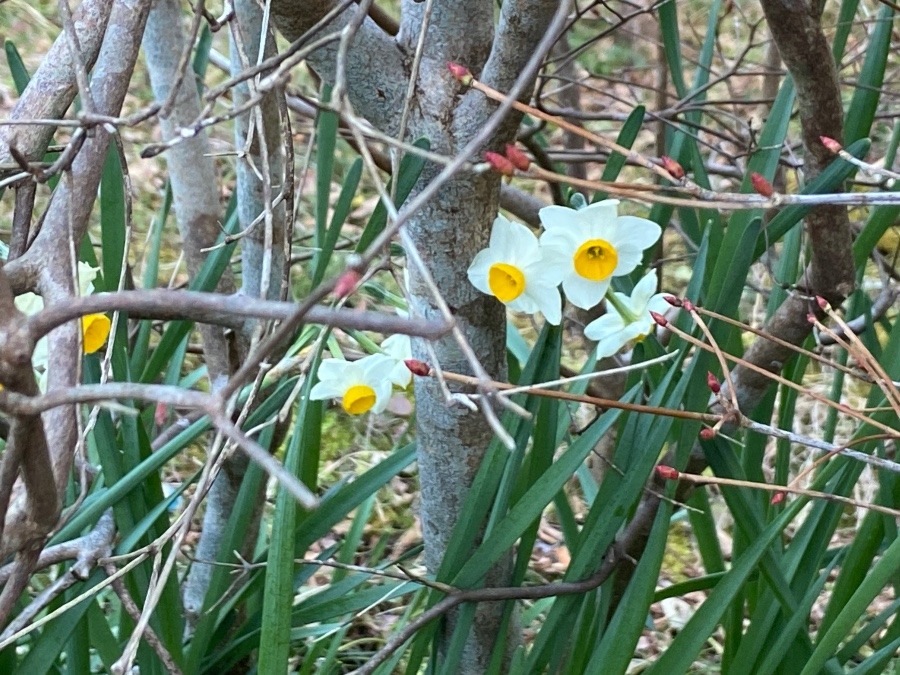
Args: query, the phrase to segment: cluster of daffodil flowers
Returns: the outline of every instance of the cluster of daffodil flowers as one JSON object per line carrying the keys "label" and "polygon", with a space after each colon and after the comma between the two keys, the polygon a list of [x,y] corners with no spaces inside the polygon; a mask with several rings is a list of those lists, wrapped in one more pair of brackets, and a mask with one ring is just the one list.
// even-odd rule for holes
{"label": "cluster of daffodil flowers", "polygon": [[323,360],[318,369],[318,381],[309,394],[312,400],[339,399],[344,410],[351,415],[360,415],[370,411],[377,413],[383,411],[389,402],[394,387],[405,390],[411,382],[411,372],[404,362],[412,357],[410,337],[398,334],[389,337],[382,344],[383,353],[370,355],[355,361],[333,358]]}
{"label": "cluster of daffodil flowers", "polygon": [[[82,317],[82,336],[83,352],[88,355],[100,349],[107,340],[111,326],[110,319],[104,314],[97,313]],[[32,364],[38,377],[38,382],[41,392],[46,391],[48,354],[48,340],[46,336],[37,341],[32,358]],[[78,267],[79,295],[84,296],[92,294],[94,290],[93,282],[97,275],[98,269],[79,261]],[[15,297],[16,308],[24,314],[30,316],[40,312],[44,306],[42,297],[31,292]]]}
{"label": "cluster of daffodil flowers", "polygon": [[640,339],[650,333],[654,325],[650,312],[664,313],[669,307],[663,294],[656,294],[657,276],[655,270],[640,279],[630,296],[612,291],[610,287],[613,278],[629,274],[642,262],[643,252],[657,241],[662,233],[659,225],[647,219],[617,215],[618,200],[604,200],[578,209],[556,206],[544,207],[539,213],[544,232],[539,238],[527,227],[499,215],[494,222],[488,248],[477,253],[468,271],[469,280],[481,292],[494,296],[511,309],[528,313],[540,311],[548,322],[557,326],[561,320],[560,283],[568,300],[581,309],[591,309],[607,297],[608,312],[585,327],[585,335],[596,342],[599,359],[613,355],[630,341]]}
{"label": "cluster of daffodil flowers", "polygon": [[[500,214],[494,221],[488,248],[479,252],[468,269],[469,280],[479,291],[496,297],[511,309],[528,313],[541,312],[549,323],[557,326],[563,317],[559,285],[571,303],[581,309],[590,309],[606,298],[608,305],[606,314],[585,327],[585,336],[597,342],[598,358],[610,357],[632,340],[640,340],[651,332],[655,324],[650,312],[663,314],[669,307],[664,294],[656,294],[657,274],[653,269],[637,283],[630,295],[611,291],[612,278],[630,274],[641,264],[643,252],[661,237],[661,228],[654,222],[638,217],[617,215],[618,200],[606,200],[578,209],[550,205],[539,212],[544,231],[539,239],[526,225],[510,221]],[[408,336],[394,335],[385,340],[382,346],[385,354],[374,354],[353,362],[335,358],[324,360],[318,370],[318,383],[312,388],[310,396],[313,400],[340,399],[344,411],[354,415],[385,410],[394,387],[405,389],[410,384],[411,374],[404,361],[411,358],[410,342]]]}

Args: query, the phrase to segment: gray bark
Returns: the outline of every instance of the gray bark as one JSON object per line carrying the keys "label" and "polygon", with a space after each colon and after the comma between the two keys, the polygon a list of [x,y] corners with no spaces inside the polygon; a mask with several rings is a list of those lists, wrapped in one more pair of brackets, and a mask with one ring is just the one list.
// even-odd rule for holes
{"label": "gray bark", "polygon": [[[264,96],[258,106],[235,119],[235,146],[238,152],[237,163],[238,212],[241,231],[247,232],[242,239],[242,294],[255,298],[279,299],[285,270],[285,203],[272,209],[264,219],[251,227],[254,221],[266,212],[265,204],[281,190],[284,178],[284,155],[281,143],[281,123],[278,98],[282,92],[271,91]],[[227,459],[208,495],[201,536],[195,555],[199,560],[214,560],[218,558],[226,527],[243,480],[249,461],[244,453],[236,453]],[[232,38],[231,46],[232,74],[236,74],[249,65],[255,65],[258,59],[262,29],[262,13],[257,4],[248,0],[239,0],[234,4],[235,14],[231,29],[240,32],[239,42]],[[201,612],[214,567],[210,565],[200,564],[192,567],[182,591],[189,626],[193,624]],[[257,509],[246,537],[242,556],[251,559],[264,501],[264,485],[259,494]],[[244,83],[232,89],[234,107],[240,107],[252,95],[249,85]],[[259,321],[247,320],[243,330],[243,343],[249,345]],[[268,57],[275,53],[274,38],[267,30],[264,55]],[[268,186],[259,177],[264,172],[268,176]]]}
{"label": "gray bark", "polygon": [[[60,34],[34,74],[10,115],[10,119],[26,119],[37,118],[60,119],[70,107],[78,91],[76,82],[74,61],[65,34]],[[93,66],[98,56],[114,0],[87,0],[78,7],[73,16],[76,37],[81,49],[80,60],[88,70]],[[57,128],[47,125],[19,125],[13,126],[0,126],[0,163],[10,162],[9,145],[12,145],[30,161],[41,159]]]}
{"label": "gray bark", "polygon": [[[496,40],[494,36],[494,3],[483,0],[477,2],[441,1],[433,6],[411,108],[406,140],[427,136],[434,151],[455,154],[480,130],[497,105],[476,92],[466,92],[447,70],[447,61],[461,62],[501,91],[511,88],[560,3],[504,1]],[[408,230],[462,331],[491,376],[505,377],[505,313],[499,302],[478,292],[467,282],[466,271],[475,254],[488,243],[490,226],[498,211],[499,179],[493,175],[460,175],[449,181],[429,203],[407,220]],[[418,459],[422,496],[421,513],[428,569],[436,572],[465,497],[493,434],[480,413],[449,407],[437,386],[429,380],[416,382]],[[383,132],[395,133],[412,62],[425,12],[425,4],[408,0],[403,3],[401,24],[396,43],[366,18],[348,53],[346,80],[349,100],[355,109]],[[497,624],[503,608],[498,603],[479,607],[474,629],[465,647],[461,668],[469,674],[484,671],[497,639]],[[274,0],[272,7],[274,24],[291,40],[295,40],[334,5],[326,2],[305,3],[302,10],[288,0]],[[411,313],[428,318],[438,317],[437,305],[420,275],[410,269]],[[456,341],[445,337],[433,345],[441,367],[470,374],[471,370]],[[319,74],[333,82],[336,47],[316,51],[309,59]],[[519,119],[511,115],[486,145],[496,148],[511,139]],[[504,558],[484,582],[489,585],[503,583],[508,575],[509,557]],[[417,191],[439,173],[438,166],[426,166]],[[346,25],[357,8],[351,5],[330,27]],[[413,345],[417,358],[426,357],[422,343]],[[453,615],[444,627],[444,637],[453,629]]]}
{"label": "gray bark", "polygon": [[[36,290],[44,297],[46,307],[66,303],[75,293],[71,272],[72,266],[70,242],[81,242],[88,225],[111,135],[104,127],[94,127],[93,136],[86,139],[67,176],[55,189],[41,230],[27,252],[3,267],[14,295]],[[109,28],[91,77],[91,87],[96,114],[115,116],[120,113],[137,57],[150,2],[143,0],[136,2],[116,2],[109,19]],[[58,495],[62,494],[68,480],[77,440],[77,407],[70,405],[55,407],[42,415]],[[73,322],[56,329],[49,334],[48,390],[68,388],[76,384],[80,355],[78,328]],[[18,523],[25,502],[19,498],[10,506],[7,523]],[[12,527],[5,534],[5,545],[11,550],[19,547],[18,538],[25,533]]]}
{"label": "gray bark", "polygon": [[[214,244],[220,232],[220,207],[216,172],[205,133],[200,133],[173,146],[165,153],[172,189],[176,215],[191,278],[196,277],[207,255],[201,250]],[[177,0],[156,0],[144,35],[144,48],[154,94],[158,101],[165,101],[178,83],[179,59],[188,45],[182,30],[181,8]],[[224,533],[248,460],[242,452],[227,460],[209,492],[201,535],[196,554],[199,560],[216,560]],[[242,333],[226,332],[220,327],[203,324],[200,329],[211,386],[215,388],[233,372],[248,342]],[[169,116],[160,119],[164,141],[176,137],[180,128],[190,126],[200,116],[200,99],[192,70],[188,69],[181,81]],[[194,623],[202,609],[212,570],[211,565],[201,564],[192,567],[182,593],[188,626]],[[234,280],[229,267],[217,284],[217,292],[228,294],[235,292]]]}

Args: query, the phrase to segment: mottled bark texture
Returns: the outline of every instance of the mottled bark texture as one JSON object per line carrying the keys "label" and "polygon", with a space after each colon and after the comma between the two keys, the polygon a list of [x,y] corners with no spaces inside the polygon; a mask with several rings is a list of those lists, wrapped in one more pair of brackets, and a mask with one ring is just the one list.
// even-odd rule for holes
{"label": "mottled bark texture", "polygon": [[[165,154],[173,196],[174,208],[191,278],[195,278],[207,258],[203,249],[214,245],[220,233],[220,204],[214,161],[210,154],[206,134],[200,133],[173,146]],[[193,72],[189,67],[179,83],[179,63],[188,44],[182,29],[181,4],[175,0],[155,0],[144,38],[144,48],[154,94],[158,102],[168,100],[174,87],[178,86],[170,114],[160,120],[164,140],[176,137],[180,128],[191,126],[200,116],[200,100]],[[216,560],[230,513],[238,493],[248,461],[244,453],[237,453],[225,462],[208,495],[202,531],[196,554],[200,560]],[[218,326],[203,324],[200,330],[211,385],[214,389],[231,375],[247,352],[248,341],[242,332],[227,331]],[[184,588],[184,603],[188,625],[194,623],[202,608],[212,569],[209,565],[193,565]],[[235,293],[235,284],[230,268],[226,268],[215,290],[225,294]],[[257,203],[250,200],[245,210]]]}
{"label": "mottled bark texture", "polygon": [[[61,119],[74,101],[77,90],[74,63],[65,35],[61,33],[54,42],[11,112],[10,119]],[[76,37],[81,50],[80,58],[86,69],[90,70],[97,59],[114,0],[86,0],[74,11],[73,20]],[[13,126],[0,126],[0,163],[10,163],[9,145],[13,145],[29,161],[41,160],[56,128],[49,125],[17,125]]]}
{"label": "mottled bark texture", "polygon": [[[813,5],[803,0],[762,0],[762,4],[775,44],[795,83],[804,145],[804,172],[807,183],[816,177],[834,157],[821,144],[819,137],[824,135],[839,140],[843,138],[843,109],[834,60],[821,28],[821,5]],[[798,282],[799,290],[790,294],[764,327],[765,331],[795,345],[801,345],[812,331],[806,315],[810,312],[821,313],[811,295],[821,295],[837,307],[854,289],[851,229],[846,207],[816,206],[804,219],[811,252],[811,262]],[[768,377],[739,365],[730,372],[740,409],[746,412],[754,410],[773,383]],[[745,353],[744,359],[771,372],[779,372],[794,353],[791,349],[758,337]],[[644,549],[659,502],[651,491],[664,492],[663,480],[656,477],[629,528],[643,529],[643,534],[628,551],[632,560],[638,560]],[[708,466],[699,445],[693,451],[686,471],[699,474]],[[617,579],[617,589],[623,589],[634,567],[626,560]],[[682,485],[677,499],[685,500],[693,488]],[[675,461],[673,456],[668,456],[663,463]]]}
{"label": "mottled bark texture", "polygon": [[[556,2],[504,2],[495,38],[493,2],[449,1],[435,3],[427,28],[423,54],[410,109],[407,141],[425,135],[437,153],[456,154],[482,127],[497,106],[477,92],[463,90],[446,68],[447,61],[459,61],[500,91],[511,88],[560,5]],[[464,334],[492,377],[505,377],[505,313],[497,300],[481,295],[467,282],[466,271],[476,252],[486,246],[498,208],[499,182],[497,176],[462,174],[449,181],[429,203],[407,220],[408,230]],[[421,511],[427,567],[433,572],[439,567],[462,504],[493,434],[480,414],[458,407],[449,407],[433,381],[424,378],[416,383],[418,460],[422,495]],[[396,133],[413,58],[425,18],[425,4],[408,0],[402,3],[402,19],[396,41],[366,18],[348,53],[346,78],[349,100],[359,114],[384,132]],[[470,674],[484,671],[497,638],[497,623],[503,608],[499,602],[480,606],[472,633],[465,647],[461,669]],[[294,3],[287,0],[272,1],[273,23],[291,40],[296,40],[334,5],[328,2]],[[438,318],[438,310],[430,291],[414,268],[410,270],[411,311],[426,318]],[[454,340],[445,337],[433,345],[441,367],[470,374],[472,370]],[[322,77],[333,82],[336,46],[315,52],[309,60]],[[512,115],[486,145],[497,148],[512,138],[519,119]],[[505,583],[509,562],[508,556],[488,575],[486,585]],[[324,30],[329,31],[345,26],[358,9],[352,5]],[[417,190],[438,174],[439,166],[426,166]],[[413,346],[417,357],[429,359],[421,342]],[[442,627],[445,638],[453,628],[453,615]]]}
{"label": "mottled bark texture", "polygon": [[[235,135],[238,212],[241,231],[246,233],[241,240],[241,295],[274,300],[280,297],[285,269],[285,207],[283,202],[266,213],[265,202],[271,203],[284,185],[284,162],[279,105],[280,90],[268,92],[257,106],[235,119]],[[249,463],[245,453],[234,453],[227,459],[208,496],[196,557],[201,560],[217,560],[228,523]],[[261,35],[265,35],[264,58],[275,55],[274,36],[263,28],[263,15],[260,6],[251,0],[239,0],[234,3],[235,17],[231,24],[231,72],[236,74],[257,63],[261,45]],[[202,609],[213,570],[212,565],[193,565],[182,591],[189,627],[195,623]],[[247,559],[251,559],[256,542],[265,495],[262,485],[244,542],[244,548],[239,552]],[[251,97],[250,86],[245,82],[232,89],[233,105],[238,108]],[[248,319],[242,327],[240,351],[244,352],[260,322]],[[265,171],[268,186],[260,179]]]}
{"label": "mottled bark texture", "polygon": [[[85,142],[68,172],[55,189],[41,230],[27,252],[4,267],[14,295],[34,290],[40,293],[48,307],[68,301],[75,293],[72,276],[73,262],[70,253],[84,237],[99,184],[110,139],[109,132],[99,125]],[[107,32],[90,83],[96,114],[115,116],[119,114],[131,79],[151,0],[140,0],[131,2],[115,2],[109,19]],[[77,407],[65,404],[41,415],[50,452],[57,495],[62,494],[69,477],[77,440]],[[77,323],[72,322],[51,332],[49,336],[48,390],[75,386],[81,356]],[[27,507],[22,499],[17,499],[10,505],[7,524],[21,521],[19,510]],[[12,526],[5,534],[4,544],[12,549],[17,547],[17,538],[24,533]]]}
{"label": "mottled bark texture", "polygon": [[[172,188],[174,208],[190,275],[193,279],[199,272],[208,255],[201,250],[214,245],[221,231],[220,222],[221,213],[214,161],[211,156],[206,134],[199,133],[174,145],[164,155]],[[187,43],[182,28],[181,4],[175,0],[154,0],[143,42],[143,46],[154,95],[158,102],[166,101],[177,82],[179,61]],[[168,140],[178,135],[179,129],[192,125],[200,116],[200,100],[192,70],[188,66],[188,71],[182,79],[169,116],[160,119],[163,139]],[[204,354],[211,382],[230,374],[233,364],[229,363],[229,343],[221,328],[205,326],[200,328],[204,346]],[[230,268],[226,268],[216,290],[223,293],[234,293],[235,287]]]}

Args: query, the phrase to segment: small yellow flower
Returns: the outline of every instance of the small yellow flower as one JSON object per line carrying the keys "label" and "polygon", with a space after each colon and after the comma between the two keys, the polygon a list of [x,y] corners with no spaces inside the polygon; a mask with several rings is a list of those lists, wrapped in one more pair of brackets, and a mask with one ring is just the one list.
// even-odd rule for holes
{"label": "small yellow flower", "polygon": [[542,209],[539,214],[545,231],[540,240],[545,264],[558,268],[563,272],[562,284],[565,295],[574,305],[583,309],[590,309],[599,303],[604,297],[613,277],[629,274],[640,264],[644,251],[659,239],[661,232],[659,225],[646,219],[630,216],[617,216],[618,200],[604,200],[578,210],[560,206],[549,206]]}
{"label": "small yellow flower", "polygon": [[391,375],[396,363],[396,359],[378,353],[353,362],[337,359],[325,359],[320,365],[318,371],[319,382],[311,389],[310,400],[340,399],[343,410],[352,415],[360,415],[370,411],[377,413],[383,411],[389,402],[393,384]]}
{"label": "small yellow flower", "polygon": [[106,342],[111,329],[111,320],[104,314],[97,313],[88,315],[82,317],[83,343],[83,350],[85,354],[91,354],[99,350]]}
{"label": "small yellow flower", "polygon": [[550,324],[559,325],[561,318],[561,298],[557,288],[562,278],[562,267],[545,264],[537,237],[525,226],[498,215],[493,225],[489,246],[477,254],[468,270],[469,281],[481,292],[495,297],[513,310],[531,313],[540,311]]}
{"label": "small yellow flower", "polygon": [[[103,346],[108,338],[111,327],[110,319],[105,314],[93,314],[82,317],[83,345],[83,353],[88,354],[96,352]],[[43,392],[46,382],[46,368],[48,360],[48,342],[45,336],[36,344],[32,359],[32,364],[39,374],[39,383]],[[44,309],[43,298],[33,293],[26,293],[14,298],[17,309],[28,316],[34,315]],[[79,261],[78,265],[79,287],[79,295],[86,296],[94,293],[93,280],[97,277],[98,268],[93,268],[85,263]]]}

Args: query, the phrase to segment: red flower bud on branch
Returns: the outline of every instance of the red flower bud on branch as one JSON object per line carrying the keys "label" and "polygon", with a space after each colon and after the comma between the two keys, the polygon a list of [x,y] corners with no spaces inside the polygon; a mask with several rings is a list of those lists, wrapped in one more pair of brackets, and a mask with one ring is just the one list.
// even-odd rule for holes
{"label": "red flower bud on branch", "polygon": [[683,301],[677,297],[669,295],[665,295],[664,300],[669,304],[674,307],[678,307],[679,308],[683,306]]}
{"label": "red flower bud on branch", "polygon": [[415,359],[408,359],[404,361],[404,363],[411,373],[418,376],[429,376],[431,373],[431,369],[430,365],[422,361]]}
{"label": "red flower bud on branch", "polygon": [[650,314],[654,321],[654,322],[663,327],[667,326],[668,321],[663,315],[653,311],[650,311]]}
{"label": "red flower bud on branch", "polygon": [[685,176],[685,171],[680,163],[668,156],[664,155],[660,157],[660,161],[664,169],[677,180],[682,180]]}
{"label": "red flower bud on branch", "polygon": [[658,465],[655,469],[658,475],[664,479],[669,480],[677,480],[681,473],[674,468],[670,466],[664,465]]}
{"label": "red flower bud on branch", "polygon": [[827,149],[833,153],[837,154],[843,149],[841,144],[836,140],[827,136],[820,136],[820,141]]}
{"label": "red flower bud on branch", "polygon": [[700,430],[699,435],[700,439],[708,441],[714,439],[717,433],[714,428],[707,427]]}
{"label": "red flower bud on branch", "polygon": [[155,409],[154,418],[155,424],[160,427],[164,425],[167,419],[168,415],[168,405],[162,402],[158,402]]}
{"label": "red flower bud on branch", "polygon": [[455,62],[448,62],[447,66],[453,77],[463,84],[467,86],[471,84],[473,77],[469,69]]}
{"label": "red flower bud on branch", "polygon": [[484,153],[484,159],[492,168],[496,172],[506,176],[515,176],[515,167],[513,163],[503,155],[495,152],[488,151]]}
{"label": "red flower bud on branch", "polygon": [[696,310],[694,303],[690,299],[685,299],[682,301],[682,305],[685,310],[689,312],[695,312]]}
{"label": "red flower bud on branch", "polygon": [[712,392],[718,394],[721,388],[720,383],[712,372],[708,370],[707,377],[707,384]]}
{"label": "red flower bud on branch", "polygon": [[813,324],[817,324],[818,320],[814,313],[810,312],[807,315],[807,319],[808,323]]}
{"label": "red flower bud on branch", "polygon": [[342,273],[334,287],[334,295],[340,298],[344,298],[348,296],[355,290],[361,279],[361,275],[356,269],[348,269]]}
{"label": "red flower bud on branch", "polygon": [[515,144],[507,144],[505,147],[506,156],[513,165],[518,169],[522,171],[527,171],[531,163],[531,159],[521,150]]}
{"label": "red flower bud on branch", "polygon": [[775,191],[771,183],[762,175],[756,172],[752,172],[750,176],[751,183],[755,191],[759,194],[765,197],[772,197]]}
{"label": "red flower bud on branch", "polygon": [[770,500],[770,504],[776,505],[784,501],[786,496],[786,492],[780,491],[774,493]]}
{"label": "red flower bud on branch", "polygon": [[824,297],[816,295],[816,301],[818,305],[822,310],[827,311],[831,308],[830,304]]}

